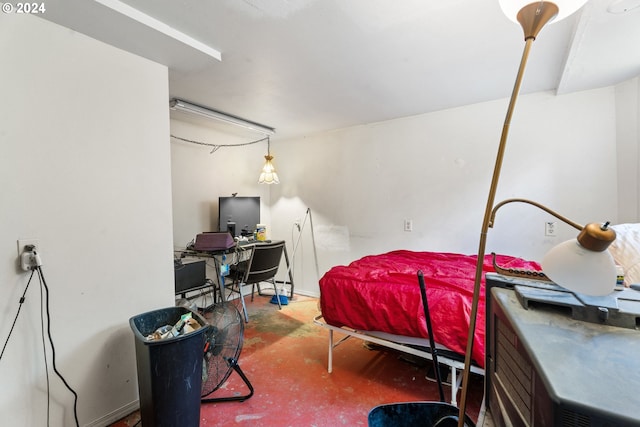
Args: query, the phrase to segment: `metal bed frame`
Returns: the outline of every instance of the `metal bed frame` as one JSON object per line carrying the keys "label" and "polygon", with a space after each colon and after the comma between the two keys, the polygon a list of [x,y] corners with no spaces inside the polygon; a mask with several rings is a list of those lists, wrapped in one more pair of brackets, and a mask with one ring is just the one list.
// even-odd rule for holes
{"label": "metal bed frame", "polygon": [[[389,334],[388,333],[356,330],[346,327],[338,327],[328,324],[321,314],[314,317],[314,323],[319,326],[329,330],[328,362],[328,372],[332,373],[333,357],[333,349],[350,338],[356,338],[429,360],[433,360],[428,339]],[[455,360],[442,353],[445,351],[454,354],[444,346],[436,344],[438,349],[437,358],[439,364],[448,366],[450,370],[451,380],[451,404],[457,405],[457,393],[461,385],[462,377],[457,374],[464,369],[464,359],[461,355],[461,361]],[[470,369],[472,373],[484,376],[485,370],[473,364]],[[334,337],[334,331],[345,335],[335,343]]]}

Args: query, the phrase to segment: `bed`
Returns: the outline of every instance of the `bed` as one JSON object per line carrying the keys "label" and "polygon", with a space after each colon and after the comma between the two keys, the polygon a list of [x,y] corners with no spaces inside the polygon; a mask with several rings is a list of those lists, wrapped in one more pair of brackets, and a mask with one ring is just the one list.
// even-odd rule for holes
{"label": "bed", "polygon": [[[333,349],[349,338],[357,338],[427,359],[431,359],[425,319],[417,277],[418,270],[424,272],[429,308],[440,365],[450,369],[451,393],[451,403],[456,405],[456,396],[461,380],[459,373],[464,367],[464,356],[468,333],[477,256],[438,252],[419,252],[404,250],[397,250],[382,254],[366,256],[346,266],[332,267],[320,280],[320,302],[321,314],[314,319],[315,323],[329,330],[329,350],[328,371],[332,371]],[[480,297],[474,342],[472,372],[484,375],[485,298],[483,285]],[[541,270],[538,263],[504,255],[495,255],[495,263],[504,268],[522,270]],[[484,272],[495,272],[492,255],[486,255],[484,261]],[[343,338],[334,343],[334,332],[344,334]]]}
{"label": "bed", "polygon": [[617,265],[621,267],[624,274],[624,281],[627,287],[633,284],[640,284],[640,223],[625,223],[610,226],[616,233],[616,240],[610,245],[609,250]]}

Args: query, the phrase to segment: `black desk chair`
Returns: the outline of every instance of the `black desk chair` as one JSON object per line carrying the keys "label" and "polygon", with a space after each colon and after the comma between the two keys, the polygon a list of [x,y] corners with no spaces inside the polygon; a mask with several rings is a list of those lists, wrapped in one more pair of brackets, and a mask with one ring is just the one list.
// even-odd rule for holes
{"label": "black desk chair", "polygon": [[275,277],[279,267],[284,249],[285,241],[271,243],[260,243],[252,245],[250,258],[247,261],[239,264],[234,269],[232,273],[233,280],[232,285],[232,292],[236,292],[240,295],[245,321],[248,322],[248,315],[242,291],[243,286],[252,285],[251,302],[253,300],[256,287],[262,282],[270,282],[273,286],[280,310],[282,308],[280,302],[276,285]]}

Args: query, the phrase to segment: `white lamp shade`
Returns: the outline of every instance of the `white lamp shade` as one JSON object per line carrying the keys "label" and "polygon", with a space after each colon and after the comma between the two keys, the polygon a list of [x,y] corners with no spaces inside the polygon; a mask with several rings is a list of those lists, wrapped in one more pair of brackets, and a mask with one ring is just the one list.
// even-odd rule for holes
{"label": "white lamp shade", "polygon": [[271,160],[274,158],[268,154],[265,158],[265,163],[259,178],[259,183],[264,184],[279,184],[279,178]]}
{"label": "white lamp shade", "polygon": [[563,242],[551,249],[544,257],[541,264],[544,273],[557,284],[574,292],[595,296],[607,295],[615,290],[617,276],[615,263],[609,251],[596,252],[585,249],[574,239]]}
{"label": "white lamp shade", "polygon": [[[583,6],[588,0],[555,0],[550,2],[558,6],[559,12],[552,22],[556,22],[561,20],[572,14]],[[536,2],[535,0],[499,0],[500,7],[502,8],[504,14],[511,20],[518,23],[517,16],[518,13],[523,7]]]}

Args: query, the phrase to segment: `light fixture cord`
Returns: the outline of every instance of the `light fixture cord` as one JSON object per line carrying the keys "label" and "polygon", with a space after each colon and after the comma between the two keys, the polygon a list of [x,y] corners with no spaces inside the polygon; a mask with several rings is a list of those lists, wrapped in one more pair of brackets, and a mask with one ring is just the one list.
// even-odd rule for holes
{"label": "light fixture cord", "polygon": [[213,147],[210,153],[211,155],[219,149],[225,147],[236,147],[252,145],[267,140],[268,144],[270,140],[268,136],[260,139],[249,142],[236,144],[215,144],[192,140],[176,136],[171,133],[170,137],[181,141],[199,145]]}

